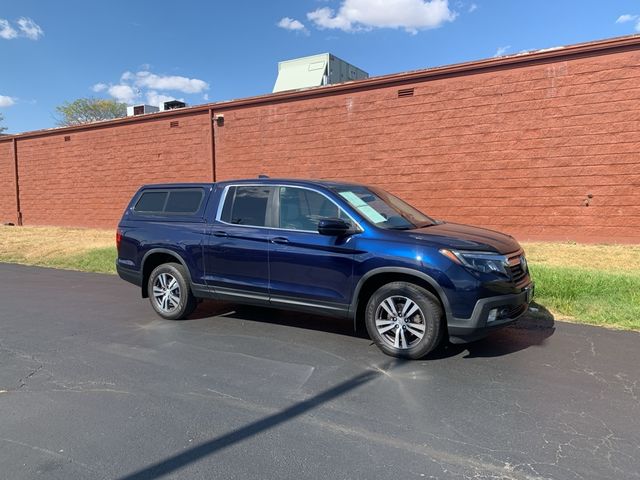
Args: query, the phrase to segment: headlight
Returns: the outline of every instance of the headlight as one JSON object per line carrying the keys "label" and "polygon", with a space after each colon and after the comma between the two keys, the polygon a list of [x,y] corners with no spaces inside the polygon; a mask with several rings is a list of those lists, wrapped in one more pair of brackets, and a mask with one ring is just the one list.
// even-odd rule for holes
{"label": "headlight", "polygon": [[466,251],[441,249],[440,253],[455,262],[477,272],[486,273],[497,273],[508,277],[508,260],[506,256],[491,252],[473,251]]}

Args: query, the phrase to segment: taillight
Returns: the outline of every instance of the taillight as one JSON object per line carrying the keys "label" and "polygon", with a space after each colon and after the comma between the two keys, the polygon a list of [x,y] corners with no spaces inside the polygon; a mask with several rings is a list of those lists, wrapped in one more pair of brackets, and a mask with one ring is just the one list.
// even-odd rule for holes
{"label": "taillight", "polygon": [[117,230],[116,235],[116,247],[119,248],[122,238],[122,232],[119,230]]}

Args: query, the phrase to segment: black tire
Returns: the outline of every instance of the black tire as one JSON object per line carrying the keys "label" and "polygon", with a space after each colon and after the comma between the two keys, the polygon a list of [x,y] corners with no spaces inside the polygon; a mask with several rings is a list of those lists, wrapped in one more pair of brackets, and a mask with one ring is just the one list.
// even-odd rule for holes
{"label": "black tire", "polygon": [[[385,354],[398,358],[417,359],[423,358],[437,347],[444,335],[443,316],[443,310],[439,301],[432,293],[417,285],[405,282],[392,282],[381,287],[372,294],[368,301],[365,312],[365,324],[370,337]],[[404,306],[408,307],[403,315]],[[417,310],[413,310],[416,305]]]}
{"label": "black tire", "polygon": [[[191,291],[189,283],[189,277],[185,268],[180,263],[165,263],[155,268],[149,277],[148,282],[148,288],[150,303],[158,315],[165,319],[172,320],[179,320],[187,318],[195,309],[197,305],[197,301]],[[161,290],[165,292],[169,291],[170,295],[164,294],[160,297],[157,295]],[[177,286],[172,289],[169,289],[170,284],[172,287],[174,278]],[[153,290],[155,286],[160,290]],[[162,307],[166,304],[166,308]]]}

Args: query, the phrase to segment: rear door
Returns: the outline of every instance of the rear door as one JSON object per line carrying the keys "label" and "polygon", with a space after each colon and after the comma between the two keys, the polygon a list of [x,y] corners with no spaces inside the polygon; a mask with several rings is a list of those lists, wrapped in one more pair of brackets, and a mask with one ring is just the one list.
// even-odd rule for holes
{"label": "rear door", "polygon": [[228,185],[223,191],[215,220],[209,225],[204,257],[207,284],[215,290],[217,296],[231,300],[240,297],[245,301],[255,300],[259,303],[268,301],[269,267],[268,263],[270,232],[269,226],[275,188],[267,185]]}
{"label": "rear door", "polygon": [[273,224],[278,227],[272,230],[270,257],[270,280],[269,287],[271,302],[274,306],[291,304],[324,309],[326,313],[345,310],[349,305],[351,298],[354,256],[353,247],[353,235],[341,238],[318,234],[317,226],[320,219],[340,217],[349,220],[348,216],[325,194],[310,188],[295,186],[279,186],[276,193],[274,208],[276,216]]}

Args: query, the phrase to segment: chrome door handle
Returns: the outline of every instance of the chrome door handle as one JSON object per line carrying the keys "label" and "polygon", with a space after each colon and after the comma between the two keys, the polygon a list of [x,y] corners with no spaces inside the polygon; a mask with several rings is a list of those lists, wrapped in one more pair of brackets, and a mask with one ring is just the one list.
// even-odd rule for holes
{"label": "chrome door handle", "polygon": [[217,237],[228,237],[228,233],[224,231],[213,231],[212,234],[213,235]]}
{"label": "chrome door handle", "polygon": [[271,239],[271,243],[278,244],[288,244],[289,242],[289,240],[287,238],[283,237],[275,237]]}

